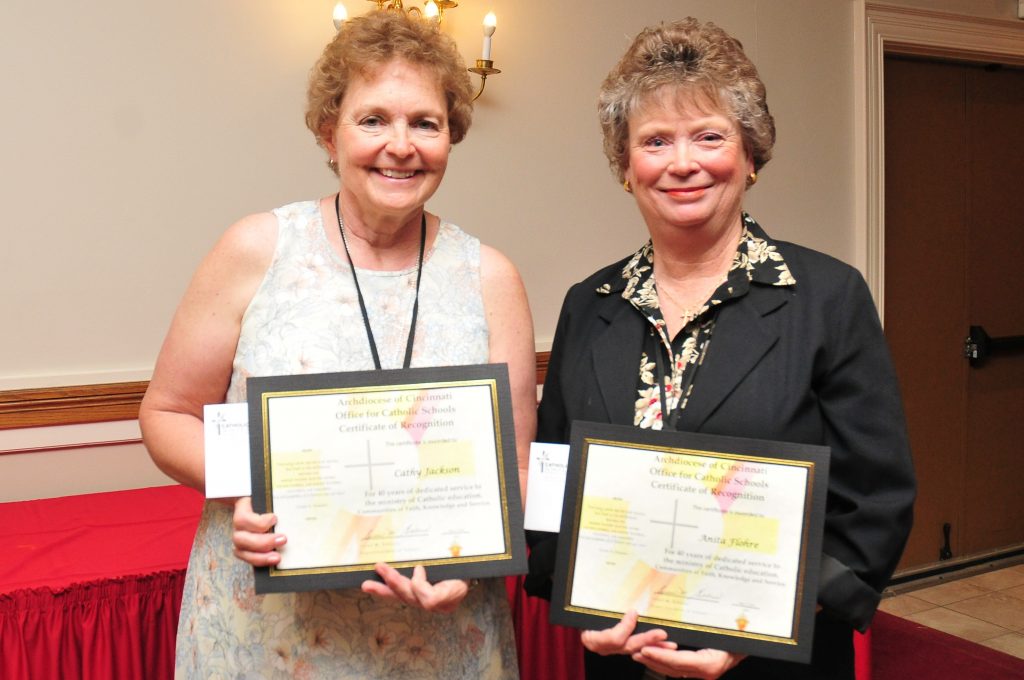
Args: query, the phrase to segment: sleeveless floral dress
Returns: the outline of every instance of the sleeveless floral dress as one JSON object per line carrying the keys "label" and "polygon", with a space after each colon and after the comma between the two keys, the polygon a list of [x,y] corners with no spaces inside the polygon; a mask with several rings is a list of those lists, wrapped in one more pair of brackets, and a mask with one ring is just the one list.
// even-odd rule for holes
{"label": "sleeveless floral dress", "polygon": [[[221,503],[206,503],[190,557],[177,637],[176,678],[307,678],[356,679],[387,678],[502,679],[518,677],[512,624],[503,579],[489,579],[472,589],[455,614],[434,614],[352,590],[255,595],[251,567],[232,556],[232,510]],[[274,211],[280,227],[273,261],[244,316],[227,401],[245,401],[246,377],[373,369],[373,364],[349,266],[329,245],[317,200],[288,205]],[[488,333],[480,288],[480,241],[443,221],[434,244],[424,260],[412,367],[487,363]],[[383,368],[401,368],[415,293],[416,267],[401,272],[357,270]]]}

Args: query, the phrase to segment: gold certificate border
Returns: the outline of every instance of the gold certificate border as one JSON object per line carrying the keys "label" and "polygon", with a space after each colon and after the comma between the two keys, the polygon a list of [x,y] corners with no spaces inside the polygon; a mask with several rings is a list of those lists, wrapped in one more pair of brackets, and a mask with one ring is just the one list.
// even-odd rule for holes
{"label": "gold certificate border", "polygon": [[698,449],[618,441],[594,437],[584,437],[580,463],[580,473],[577,487],[574,491],[578,500],[577,509],[573,516],[572,539],[569,554],[569,563],[565,611],[619,620],[625,612],[613,612],[572,605],[570,601],[575,573],[576,554],[582,510],[582,502],[589,451],[591,445],[599,445],[662,453],[688,455],[716,460],[744,461],[769,465],[804,468],[807,474],[804,498],[804,511],[802,520],[799,567],[793,605],[794,615],[791,624],[792,635],[788,636],[774,636],[645,616],[638,617],[639,621],[664,627],[701,632],[786,645],[799,645],[801,608],[804,592],[808,545],[808,532],[810,524],[816,468],[814,461],[795,460],[746,454],[717,452]]}
{"label": "gold certificate border", "polygon": [[[499,489],[501,496],[501,506],[505,551],[493,554],[403,561],[388,564],[396,568],[410,567],[416,565],[424,566],[466,564],[478,562],[492,562],[513,559],[511,528],[509,519],[508,491],[505,473],[506,453],[502,444],[501,418],[499,409],[497,380],[493,378],[480,379],[360,386],[272,391],[266,391],[261,394],[263,461],[267,512],[273,512],[270,437],[270,400],[280,398],[332,395],[350,395],[370,393],[415,391],[464,387],[488,387],[490,394]],[[360,563],[349,565],[337,565],[291,569],[279,569],[275,566],[270,567],[268,573],[271,578],[282,578],[322,574],[338,574],[373,570],[373,563]]]}

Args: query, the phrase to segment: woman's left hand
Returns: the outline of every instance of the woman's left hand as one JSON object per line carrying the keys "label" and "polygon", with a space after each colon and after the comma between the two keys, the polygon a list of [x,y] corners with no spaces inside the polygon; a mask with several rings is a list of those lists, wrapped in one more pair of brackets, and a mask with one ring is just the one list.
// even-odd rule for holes
{"label": "woman's left hand", "polygon": [[436,612],[449,613],[454,612],[469,591],[469,582],[461,580],[447,580],[432,584],[427,581],[425,567],[418,565],[414,568],[412,579],[405,577],[395,569],[385,563],[377,563],[375,567],[376,573],[383,579],[384,583],[368,580],[363,582],[361,591],[381,597],[395,599],[405,604]]}
{"label": "woman's left hand", "polygon": [[647,646],[631,656],[634,660],[655,671],[673,678],[698,678],[704,680],[715,680],[742,661],[746,656],[715,649],[687,650],[676,650],[653,646]]}

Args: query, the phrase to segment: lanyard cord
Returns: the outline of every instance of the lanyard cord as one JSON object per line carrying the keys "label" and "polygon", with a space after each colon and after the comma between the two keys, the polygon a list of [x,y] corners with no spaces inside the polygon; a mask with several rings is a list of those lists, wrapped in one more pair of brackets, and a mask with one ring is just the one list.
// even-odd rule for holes
{"label": "lanyard cord", "polygon": [[[340,194],[336,194],[334,202],[338,221],[339,230],[354,282],[374,365],[378,371],[382,368],[364,300],[350,253],[340,211]],[[421,233],[415,294],[411,321],[407,341],[407,345],[403,364],[403,368],[410,368],[418,310],[418,297],[422,273],[426,234],[426,221],[425,212],[421,216]]]}
{"label": "lanyard cord", "polygon": [[[666,377],[671,380],[671,373],[665,371],[664,360],[664,348],[660,340],[656,341],[655,355],[661,406],[663,428],[675,430],[682,411],[683,405],[688,398],[688,393],[691,389],[698,369],[702,363],[710,341],[710,337],[705,337],[705,341],[700,348],[700,353],[691,369],[685,372],[685,382],[681,384],[679,398],[675,407],[671,412],[668,411],[665,384]],[[718,311],[716,306],[709,324],[713,327]],[[699,341],[702,332],[698,331],[696,341]]]}

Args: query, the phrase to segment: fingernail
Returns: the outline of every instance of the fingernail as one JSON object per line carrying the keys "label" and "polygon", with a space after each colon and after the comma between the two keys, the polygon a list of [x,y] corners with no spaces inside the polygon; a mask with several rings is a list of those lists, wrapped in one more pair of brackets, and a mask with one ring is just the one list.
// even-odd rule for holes
{"label": "fingernail", "polygon": [[277,535],[274,539],[274,544],[279,546],[284,544],[286,541],[286,536],[282,535]]}

